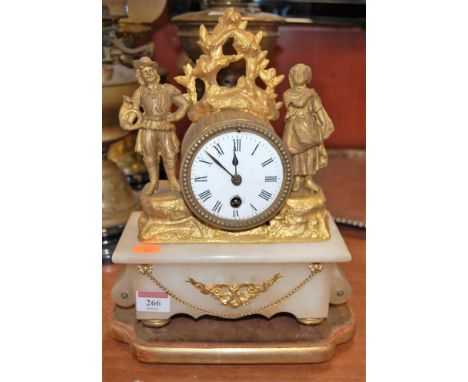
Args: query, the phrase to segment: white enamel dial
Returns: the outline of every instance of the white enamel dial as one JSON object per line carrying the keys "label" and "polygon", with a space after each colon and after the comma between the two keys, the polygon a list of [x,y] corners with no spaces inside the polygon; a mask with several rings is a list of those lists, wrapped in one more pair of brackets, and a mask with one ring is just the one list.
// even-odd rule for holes
{"label": "white enamel dial", "polygon": [[290,169],[289,158],[284,150],[277,148],[281,143],[279,138],[273,140],[269,131],[267,137],[255,131],[231,129],[212,136],[200,143],[190,159],[182,178],[182,183],[186,184],[185,191],[189,194],[188,203],[203,220],[207,220],[212,224],[224,228],[238,230],[255,226],[265,222],[277,212],[289,192],[290,175],[286,178],[285,160]]}

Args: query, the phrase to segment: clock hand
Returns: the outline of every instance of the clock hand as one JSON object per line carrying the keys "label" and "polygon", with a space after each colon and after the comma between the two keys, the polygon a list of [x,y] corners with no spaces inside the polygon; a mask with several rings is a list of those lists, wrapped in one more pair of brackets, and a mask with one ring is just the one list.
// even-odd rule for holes
{"label": "clock hand", "polygon": [[236,155],[235,143],[233,140],[233,148],[234,146],[233,153],[233,158],[232,163],[235,168],[235,175],[237,175],[237,167],[239,163],[238,159]]}
{"label": "clock hand", "polygon": [[205,152],[213,161],[214,162],[231,176],[231,178],[235,176],[225,168],[219,161],[208,152],[205,149]]}

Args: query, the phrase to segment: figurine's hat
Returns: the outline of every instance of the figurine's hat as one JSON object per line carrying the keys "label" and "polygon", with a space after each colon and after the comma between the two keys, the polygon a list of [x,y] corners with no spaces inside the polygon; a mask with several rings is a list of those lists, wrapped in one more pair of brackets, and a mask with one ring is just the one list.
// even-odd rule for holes
{"label": "figurine's hat", "polygon": [[156,69],[157,71],[158,67],[158,66],[156,62],[152,61],[150,57],[144,56],[138,60],[134,60],[133,63],[133,65],[135,69],[143,67],[152,67]]}

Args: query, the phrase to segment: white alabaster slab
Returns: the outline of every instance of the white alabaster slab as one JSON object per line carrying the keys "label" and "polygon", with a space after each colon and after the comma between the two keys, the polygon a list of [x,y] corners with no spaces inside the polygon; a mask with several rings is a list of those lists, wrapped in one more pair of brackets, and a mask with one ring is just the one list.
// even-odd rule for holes
{"label": "white alabaster slab", "polygon": [[[173,293],[191,304],[213,312],[241,314],[248,311],[256,310],[280,298],[299,284],[310,274],[307,264],[280,264],[276,263],[262,264],[179,264],[159,264],[154,266],[153,275]],[[280,312],[287,312],[299,318],[327,318],[333,269],[332,264],[325,264],[323,270],[290,297],[268,309],[255,312],[266,317],[270,317]],[[279,272],[281,277],[265,291],[259,294],[246,305],[235,308],[223,305],[216,299],[209,295],[204,294],[185,280],[192,278],[205,284],[257,283],[264,282]],[[136,291],[162,291],[149,279],[139,274],[136,265],[126,265],[123,272],[118,279],[112,290],[112,298],[117,305],[124,307],[132,307],[135,303]],[[176,314],[188,314],[195,318],[206,314],[183,304],[171,297],[170,302],[170,311],[164,312],[146,312],[136,311],[136,319],[167,319]]]}
{"label": "white alabaster slab", "polygon": [[129,219],[112,257],[113,263],[136,264],[159,264],[190,263],[194,264],[201,263],[225,263],[299,263],[322,262],[346,262],[351,261],[351,256],[337,227],[332,217],[329,217],[331,238],[327,241],[306,243],[271,243],[247,244],[211,243],[203,244],[199,243],[187,244],[160,244],[160,251],[156,253],[133,253],[133,247],[138,244],[138,220],[141,212],[133,212]]}

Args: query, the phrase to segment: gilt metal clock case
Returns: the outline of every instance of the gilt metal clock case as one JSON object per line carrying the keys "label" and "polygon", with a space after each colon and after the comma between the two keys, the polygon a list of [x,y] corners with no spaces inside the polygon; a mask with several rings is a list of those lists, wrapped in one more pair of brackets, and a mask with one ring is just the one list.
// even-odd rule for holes
{"label": "gilt metal clock case", "polygon": [[[202,132],[188,147],[182,160],[180,180],[182,195],[187,205],[195,216],[205,223],[224,230],[237,231],[245,230],[256,227],[267,222],[275,216],[284,205],[290,193],[292,184],[292,170],[290,154],[282,141],[272,129],[253,121],[243,119],[224,121],[219,123]],[[256,138],[264,146],[270,145],[276,155],[275,160],[280,161],[279,165],[281,172],[280,176],[271,177],[265,176],[265,182],[274,178],[280,183],[276,187],[276,192],[269,192],[260,187],[255,194],[251,194],[247,199],[241,202],[248,203],[254,214],[245,218],[235,215],[230,218],[219,214],[219,204],[214,198],[208,203],[203,202],[209,194],[205,191],[200,193],[194,190],[195,178],[193,172],[194,162],[200,159],[201,150],[211,143],[224,138],[222,137],[233,133],[245,137]],[[224,152],[231,154],[230,143],[224,146],[223,155],[211,146],[212,154],[219,157],[224,156]],[[252,201],[256,197],[260,202],[267,201],[267,205],[262,209],[254,206]],[[232,178],[232,195],[236,194],[236,182],[237,173]],[[224,166],[231,168],[223,170],[234,173],[233,167],[229,161],[224,160]],[[207,177],[203,177],[207,185],[226,180],[220,179],[212,179],[208,182]],[[257,166],[260,165],[253,160],[254,156],[249,153],[251,160],[248,166]],[[268,158],[260,164],[264,167],[271,163]],[[211,162],[211,166],[218,166],[209,158],[205,162]],[[249,177],[249,172],[244,171],[243,177]],[[235,142],[232,149],[235,156]],[[234,213],[237,209],[231,208]],[[231,207],[233,202],[231,198]]]}

